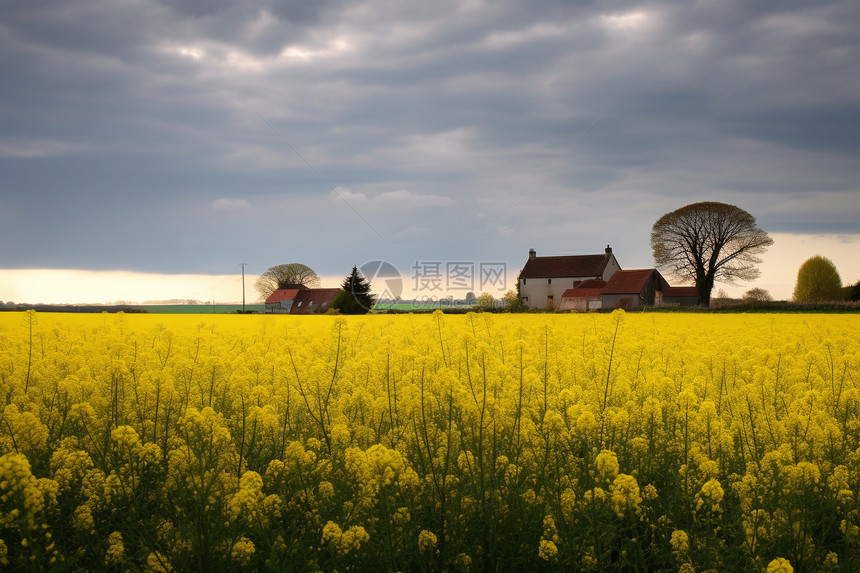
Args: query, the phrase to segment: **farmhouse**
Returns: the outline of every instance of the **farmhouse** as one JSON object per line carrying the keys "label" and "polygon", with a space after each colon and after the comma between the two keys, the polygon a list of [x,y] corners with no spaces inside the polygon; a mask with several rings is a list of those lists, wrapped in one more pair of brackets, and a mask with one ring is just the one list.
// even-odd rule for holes
{"label": "farmhouse", "polygon": [[577,287],[589,280],[608,281],[614,273],[620,270],[620,266],[615,258],[608,244],[603,254],[587,255],[538,257],[534,249],[529,250],[529,258],[518,277],[520,294],[523,304],[534,309],[556,309],[566,291]]}
{"label": "farmhouse", "polygon": [[308,288],[301,285],[288,285],[295,288],[280,289],[273,292],[265,301],[266,313],[279,314],[317,314],[326,312],[340,289],[336,288]]}
{"label": "farmhouse", "polygon": [[697,299],[696,287],[686,286],[670,286],[664,277],[655,269],[622,270],[608,244],[603,255],[588,255],[538,257],[534,249],[529,250],[529,258],[518,277],[521,299],[529,308],[565,311],[585,311],[601,309],[641,309],[647,306],[695,306]]}

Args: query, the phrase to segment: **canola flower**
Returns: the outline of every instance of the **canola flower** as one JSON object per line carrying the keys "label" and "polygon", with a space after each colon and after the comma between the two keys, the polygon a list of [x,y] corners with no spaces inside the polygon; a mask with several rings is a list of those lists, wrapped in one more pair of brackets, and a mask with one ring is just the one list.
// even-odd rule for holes
{"label": "canola flower", "polygon": [[503,570],[860,571],[860,321],[851,315],[627,315],[617,312],[597,315],[446,315],[338,317],[199,316],[0,314],[0,554],[0,566],[11,569],[187,571],[302,570]]}

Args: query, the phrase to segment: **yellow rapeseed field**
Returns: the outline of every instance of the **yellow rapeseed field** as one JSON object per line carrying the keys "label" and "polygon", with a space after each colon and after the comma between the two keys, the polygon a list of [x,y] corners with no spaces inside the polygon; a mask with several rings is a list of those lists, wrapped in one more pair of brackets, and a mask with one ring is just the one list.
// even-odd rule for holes
{"label": "yellow rapeseed field", "polygon": [[0,313],[0,566],[21,570],[210,571],[245,570],[298,571],[508,571],[531,570],[613,571],[859,571],[860,560],[860,317],[847,315],[769,315],[623,314],[593,315],[384,315],[360,317],[100,315]]}

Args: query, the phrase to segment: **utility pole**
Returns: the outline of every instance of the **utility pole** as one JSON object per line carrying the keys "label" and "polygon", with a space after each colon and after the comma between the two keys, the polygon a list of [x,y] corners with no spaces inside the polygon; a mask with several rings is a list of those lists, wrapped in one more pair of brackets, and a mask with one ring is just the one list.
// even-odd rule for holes
{"label": "utility pole", "polygon": [[242,291],[243,295],[242,300],[242,312],[244,315],[245,311],[245,275],[244,270],[247,263],[240,263],[240,264],[242,271]]}

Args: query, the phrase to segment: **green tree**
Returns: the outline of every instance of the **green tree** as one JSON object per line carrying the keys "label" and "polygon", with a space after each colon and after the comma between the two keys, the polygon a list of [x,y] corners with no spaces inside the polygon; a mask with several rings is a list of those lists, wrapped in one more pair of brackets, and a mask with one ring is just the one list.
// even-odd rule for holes
{"label": "green tree", "polygon": [[507,291],[502,298],[510,312],[522,312],[528,309],[524,303],[523,303],[519,293],[519,284],[517,284],[517,290],[512,289]]}
{"label": "green tree", "polygon": [[495,298],[489,293],[485,292],[475,298],[475,305],[478,309],[483,310],[491,309],[495,307]]}
{"label": "green tree", "polygon": [[310,288],[319,286],[320,280],[315,271],[306,265],[299,263],[290,263],[278,265],[271,267],[259,277],[255,283],[255,287],[259,293],[262,300],[264,300],[276,290],[294,287],[298,285]]}
{"label": "green tree", "polygon": [[806,260],[799,269],[796,284],[793,295],[794,301],[804,303],[833,301],[842,299],[842,286],[839,274],[833,262],[829,258],[817,255]]}
{"label": "green tree", "polygon": [[771,302],[773,298],[769,291],[765,289],[759,288],[753,288],[745,292],[743,296],[743,300],[747,302]]}
{"label": "green tree", "polygon": [[332,308],[339,310],[343,314],[366,314],[373,306],[375,302],[375,297],[370,292],[371,286],[369,282],[354,266],[350,274],[345,279],[341,287],[342,290],[336,295],[332,303]]}
{"label": "green tree", "polygon": [[853,301],[860,301],[860,280],[858,280],[853,286],[849,287],[850,291],[847,296],[848,300]]}
{"label": "green tree", "polygon": [[708,307],[715,281],[722,281],[734,284],[736,280],[749,281],[759,278],[760,272],[756,265],[762,261],[757,257],[766,251],[773,241],[768,234],[757,226],[755,217],[737,206],[716,202],[703,202],[688,205],[660,217],[652,227],[651,243],[655,265],[669,274],[679,278],[693,281],[697,289],[697,305]]}

